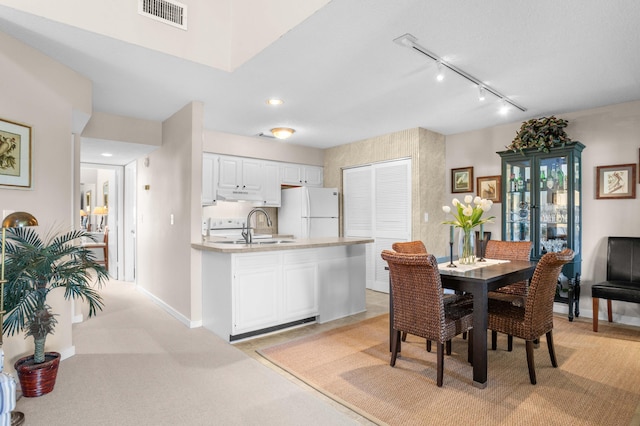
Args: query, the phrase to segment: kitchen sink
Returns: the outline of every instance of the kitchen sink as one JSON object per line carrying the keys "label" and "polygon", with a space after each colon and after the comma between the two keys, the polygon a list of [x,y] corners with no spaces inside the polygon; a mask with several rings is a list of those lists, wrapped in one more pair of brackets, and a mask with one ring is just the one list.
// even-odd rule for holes
{"label": "kitchen sink", "polygon": [[259,240],[257,241],[253,241],[252,244],[280,244],[293,243],[296,241],[292,240]]}
{"label": "kitchen sink", "polygon": [[[279,240],[267,239],[262,239],[260,240],[254,240],[250,245],[262,245],[279,244],[294,243],[294,240],[283,240],[277,239]],[[212,243],[219,244],[229,244],[242,245],[246,245],[246,242],[243,240],[225,240],[221,241],[216,241]]]}

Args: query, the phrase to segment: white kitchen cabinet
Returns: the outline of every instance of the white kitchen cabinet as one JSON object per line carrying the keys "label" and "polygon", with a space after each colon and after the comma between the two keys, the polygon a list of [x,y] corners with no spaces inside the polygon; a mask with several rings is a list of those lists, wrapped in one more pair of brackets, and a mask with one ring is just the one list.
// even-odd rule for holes
{"label": "white kitchen cabinet", "polygon": [[305,186],[312,186],[323,187],[323,167],[313,166],[302,166]]}
{"label": "white kitchen cabinet", "polygon": [[317,254],[316,250],[297,250],[284,253],[283,272],[282,281],[283,279],[283,320],[288,321],[314,316],[318,314],[318,271]]}
{"label": "white kitchen cabinet", "polygon": [[202,325],[227,341],[233,341],[276,330],[302,324],[316,320],[321,323],[365,311],[365,244],[353,244],[255,252],[233,253],[204,250],[202,260]]}
{"label": "white kitchen cabinet", "polygon": [[281,183],[285,185],[310,186],[323,187],[323,168],[318,166],[313,166],[297,164],[283,164],[281,168]]}
{"label": "white kitchen cabinet", "polygon": [[263,161],[254,159],[237,157],[220,156],[218,162],[218,187],[226,189],[240,189],[256,191],[260,191],[263,185],[264,179]]}
{"label": "white kitchen cabinet", "polygon": [[279,254],[268,254],[263,253],[236,257],[233,272],[232,296],[233,304],[233,319],[232,334],[235,335],[275,325],[279,323],[281,315],[280,303],[281,293],[280,277],[281,269]]}
{"label": "white kitchen cabinet", "polygon": [[265,177],[263,190],[264,206],[271,207],[281,207],[281,195],[280,172],[280,167],[278,163],[274,162],[265,162],[264,167],[264,175]]}
{"label": "white kitchen cabinet", "polygon": [[215,193],[217,186],[217,176],[215,172],[215,164],[217,161],[218,156],[208,153],[203,153],[202,178],[202,186],[201,201],[202,205],[210,205],[215,204],[216,200]]}

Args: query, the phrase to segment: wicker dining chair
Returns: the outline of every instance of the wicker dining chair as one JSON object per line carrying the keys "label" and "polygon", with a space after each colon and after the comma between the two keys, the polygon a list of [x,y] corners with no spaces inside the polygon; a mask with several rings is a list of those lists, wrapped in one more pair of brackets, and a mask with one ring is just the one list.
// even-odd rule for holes
{"label": "wicker dining chair", "polygon": [[[530,257],[532,244],[528,241],[510,241],[488,240],[485,251],[485,257],[489,259],[512,260],[530,261]],[[521,307],[524,306],[527,296],[529,282],[525,280],[498,289],[488,293],[488,298],[505,301]],[[497,332],[492,331],[492,349],[495,350],[497,346]],[[513,346],[513,340],[512,336],[508,336],[508,351],[511,351]]]}
{"label": "wicker dining chair", "polygon": [[396,242],[392,244],[392,248],[395,252],[407,254],[428,254],[425,246],[423,242],[419,240],[414,241],[402,242]]}
{"label": "wicker dining chair", "polygon": [[[401,332],[405,331],[413,335],[425,338],[437,343],[437,385],[442,387],[443,381],[444,345],[455,336],[461,333],[472,329],[473,323],[472,305],[445,304],[443,298],[442,285],[436,259],[432,254],[406,254],[385,250],[381,254],[382,258],[388,263],[390,272],[393,298],[393,316],[390,320],[393,328],[392,339],[392,351],[390,365],[395,367]],[[472,338],[469,332],[467,359],[472,360]]]}
{"label": "wicker dining chair", "polygon": [[[414,241],[404,242],[396,242],[392,244],[392,248],[395,252],[407,254],[428,254],[425,246],[423,242],[419,240]],[[472,303],[472,295],[460,295],[448,293],[443,293],[443,299],[445,304],[454,303]],[[446,354],[451,355],[451,341],[446,342]],[[431,353],[431,340],[426,340],[426,350]],[[403,331],[401,341],[406,342],[407,333]]]}
{"label": "wicker dining chair", "polygon": [[553,306],[557,280],[563,266],[574,258],[574,252],[568,248],[559,253],[551,252],[544,255],[537,264],[529,287],[525,305],[521,307],[506,301],[494,299],[489,299],[488,326],[491,330],[508,334],[525,340],[528,367],[531,384],[536,384],[536,379],[534,361],[534,342],[546,333],[546,339],[552,366],[557,368],[557,362],[554,349],[552,333],[553,325]]}

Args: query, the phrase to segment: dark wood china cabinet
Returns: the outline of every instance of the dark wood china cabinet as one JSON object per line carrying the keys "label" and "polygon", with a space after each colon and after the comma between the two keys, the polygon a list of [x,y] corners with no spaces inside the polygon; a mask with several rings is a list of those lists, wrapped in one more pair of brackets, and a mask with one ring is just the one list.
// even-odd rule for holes
{"label": "dark wood china cabinet", "polygon": [[532,260],[538,260],[548,251],[560,251],[565,248],[571,248],[575,253],[574,260],[564,266],[558,283],[556,301],[568,304],[570,322],[579,315],[579,307],[582,241],[581,182],[581,153],[585,146],[579,142],[573,142],[562,147],[551,147],[548,153],[531,148],[515,152],[510,150],[499,152],[502,163],[502,239],[508,241],[532,241]]}

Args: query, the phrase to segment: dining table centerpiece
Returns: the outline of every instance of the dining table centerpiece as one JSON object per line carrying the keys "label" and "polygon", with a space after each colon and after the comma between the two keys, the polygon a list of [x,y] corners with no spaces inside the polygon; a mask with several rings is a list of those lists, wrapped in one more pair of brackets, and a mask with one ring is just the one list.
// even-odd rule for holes
{"label": "dining table centerpiece", "polygon": [[475,249],[475,233],[471,231],[478,226],[482,227],[486,223],[490,223],[496,216],[492,216],[483,218],[483,214],[491,209],[493,202],[487,199],[483,199],[478,196],[466,195],[463,203],[456,198],[452,199],[453,211],[450,206],[442,206],[444,212],[453,216],[455,220],[445,221],[442,223],[450,225],[450,242],[453,243],[454,235],[454,228],[459,228],[458,254],[458,260],[460,264],[475,264],[476,260]]}

